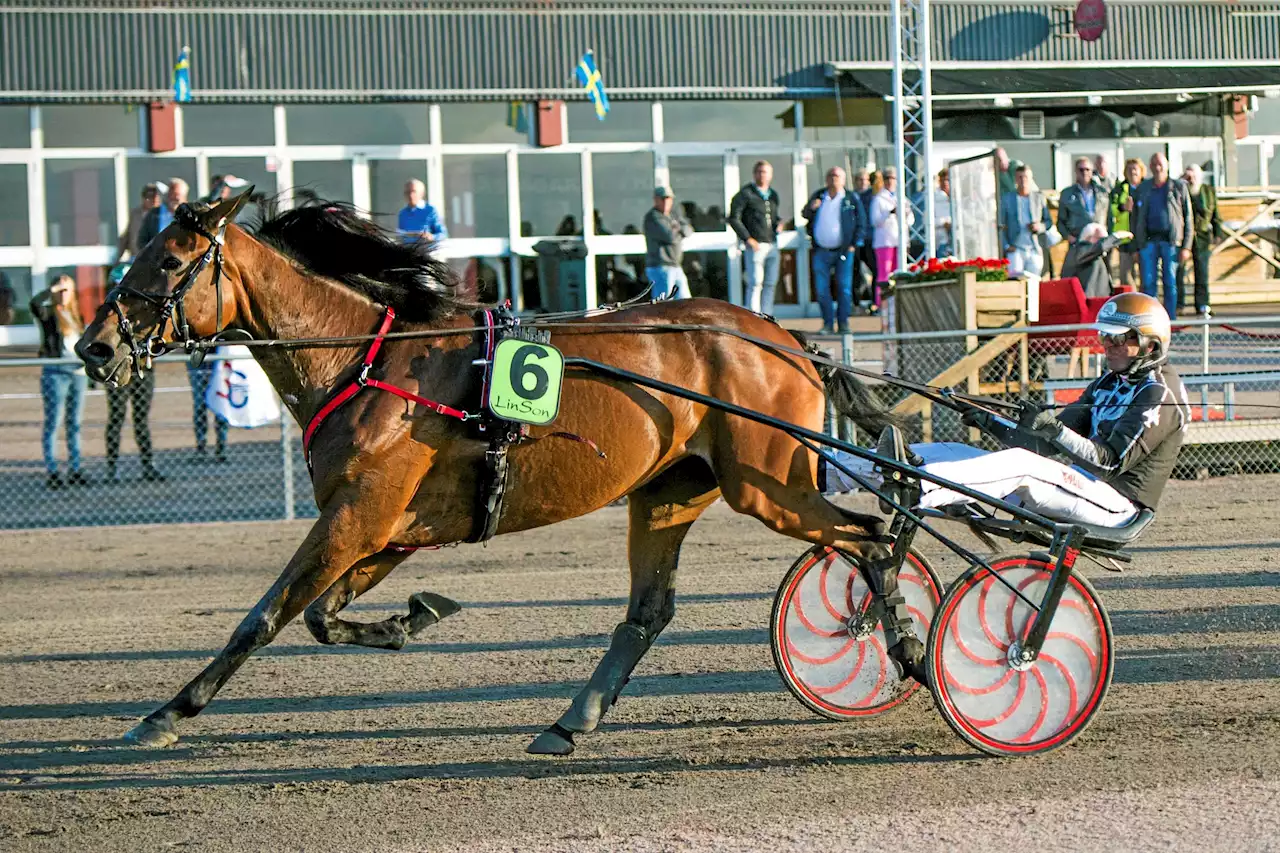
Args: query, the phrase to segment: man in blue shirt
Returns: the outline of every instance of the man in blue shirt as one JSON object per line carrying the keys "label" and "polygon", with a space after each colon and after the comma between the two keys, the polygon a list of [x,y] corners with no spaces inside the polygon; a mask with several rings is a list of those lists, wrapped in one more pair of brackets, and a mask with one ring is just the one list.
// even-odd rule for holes
{"label": "man in blue shirt", "polygon": [[1163,303],[1171,318],[1175,317],[1179,302],[1176,281],[1177,264],[1190,259],[1194,238],[1194,224],[1189,192],[1185,184],[1169,175],[1167,158],[1156,152],[1149,161],[1152,176],[1139,185],[1134,195],[1135,206],[1131,216],[1131,230],[1134,234],[1134,243],[1140,248],[1142,292],[1156,297],[1158,279],[1164,285]]}
{"label": "man in blue shirt", "polygon": [[407,205],[398,214],[397,230],[406,242],[421,240],[431,243],[436,243],[448,237],[448,232],[436,209],[425,200],[425,185],[419,179],[413,179],[405,184],[405,194]]}

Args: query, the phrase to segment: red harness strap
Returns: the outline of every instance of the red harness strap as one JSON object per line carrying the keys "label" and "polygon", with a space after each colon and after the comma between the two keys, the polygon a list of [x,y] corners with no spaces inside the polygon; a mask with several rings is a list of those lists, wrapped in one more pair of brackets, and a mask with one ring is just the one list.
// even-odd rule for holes
{"label": "red harness strap", "polygon": [[316,433],[327,418],[366,387],[380,389],[424,406],[439,414],[465,421],[472,420],[480,416],[421,396],[370,377],[369,374],[384,339],[395,317],[395,311],[387,306],[379,329],[363,359],[360,373],[352,382],[331,398],[310,420],[304,432],[303,439],[304,455],[310,468],[311,461],[309,448]]}

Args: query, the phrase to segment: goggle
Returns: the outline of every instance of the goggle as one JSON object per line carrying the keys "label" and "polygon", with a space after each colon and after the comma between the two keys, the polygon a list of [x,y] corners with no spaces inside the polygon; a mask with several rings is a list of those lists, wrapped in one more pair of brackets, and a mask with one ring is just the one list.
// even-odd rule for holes
{"label": "goggle", "polygon": [[1137,335],[1132,331],[1128,331],[1121,333],[1100,333],[1100,339],[1105,346],[1120,347],[1137,342]]}

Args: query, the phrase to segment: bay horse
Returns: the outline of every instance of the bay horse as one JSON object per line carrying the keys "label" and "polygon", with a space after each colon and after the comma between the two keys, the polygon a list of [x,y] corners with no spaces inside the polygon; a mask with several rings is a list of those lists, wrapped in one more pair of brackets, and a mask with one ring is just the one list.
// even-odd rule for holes
{"label": "bay horse", "polygon": [[[247,192],[213,205],[188,203],[144,250],[98,312],[75,349],[94,380],[122,386],[150,366],[150,354],[235,329],[257,341],[365,336],[365,340],[307,346],[263,345],[251,350],[299,425],[307,427],[336,392],[371,372],[360,361],[371,333],[395,315],[390,332],[435,332],[429,337],[383,339],[372,375],[460,411],[478,410],[482,335],[476,329],[476,306],[448,267],[419,245],[405,244],[344,205],[316,203],[268,216],[252,235],[233,223]],[[784,432],[670,395],[571,368],[566,374],[558,418],[510,447],[507,488],[497,533],[509,534],[581,516],[626,497],[629,501],[630,604],[595,672],[563,716],[529,745],[530,753],[569,754],[576,734],[593,731],[647,650],[672,617],[679,548],[691,526],[717,498],[779,532],[810,543],[832,544],[867,564],[888,562],[881,517],[853,513],[828,502],[816,486],[817,457]],[[378,584],[416,548],[459,543],[474,529],[488,441],[476,435],[473,425],[361,382],[353,395],[317,428],[308,449],[318,518],[274,584],[242,621],[217,657],[171,700],[137,724],[125,737],[136,744],[158,748],[178,740],[178,722],[199,713],[245,660],[300,614],[317,641],[395,649],[460,606],[441,596],[426,592],[411,597],[409,614],[367,624],[341,618],[342,609]],[[798,339],[765,317],[714,299],[655,302],[610,313],[558,327],[551,342],[567,355],[586,356],[821,431],[829,391],[842,410],[867,430],[878,430],[887,417],[863,385],[836,371],[823,376],[809,360],[708,331],[657,333],[626,329],[678,324],[724,327],[795,349]],[[923,652],[911,635],[893,646],[904,667],[916,664]],[[886,569],[878,593],[896,593],[896,571]],[[553,431],[592,441],[551,441]]]}

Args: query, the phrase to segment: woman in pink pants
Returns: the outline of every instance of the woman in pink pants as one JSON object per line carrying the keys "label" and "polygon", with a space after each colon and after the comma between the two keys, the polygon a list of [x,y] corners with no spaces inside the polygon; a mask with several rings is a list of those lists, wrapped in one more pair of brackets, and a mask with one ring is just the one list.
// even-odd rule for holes
{"label": "woman in pink pants", "polygon": [[[889,277],[898,267],[899,228],[897,215],[896,170],[892,167],[887,167],[873,180],[873,189],[879,187],[871,203],[870,218],[874,230],[872,243],[876,261],[876,281],[873,289],[875,310],[879,308],[881,296],[881,286],[889,281]],[[914,215],[909,205],[906,210],[906,225],[909,229],[914,220]]]}

